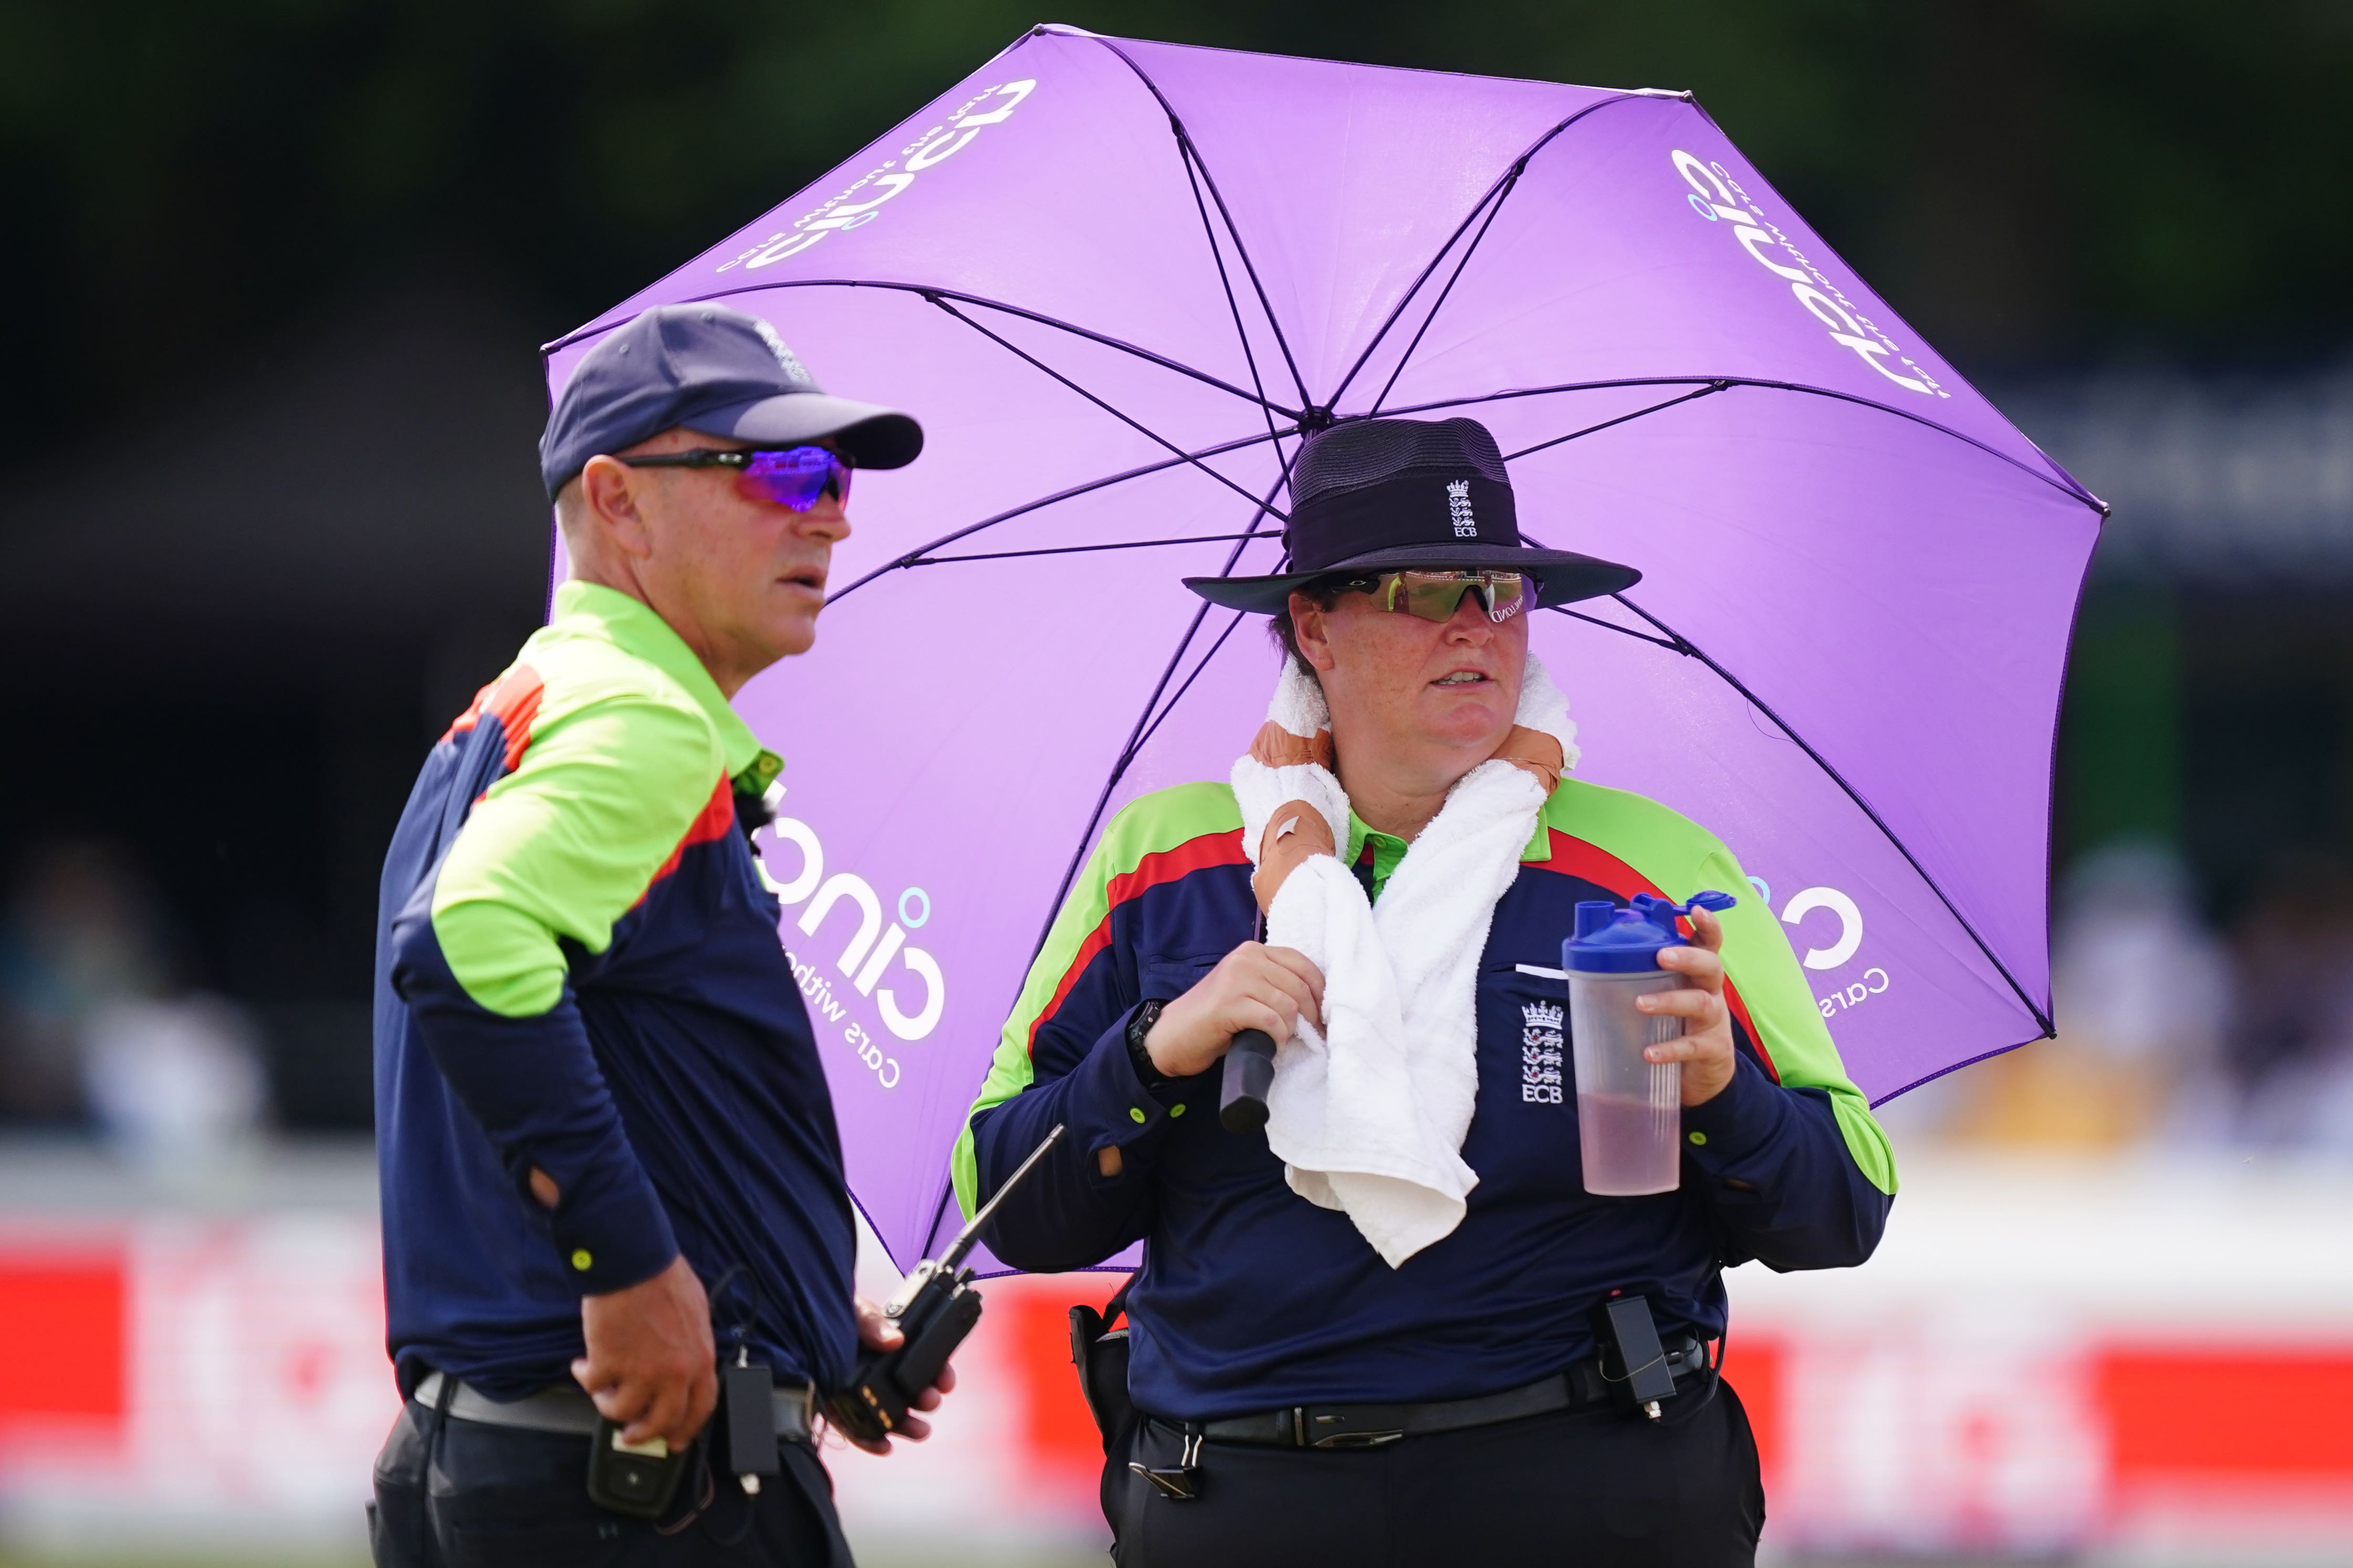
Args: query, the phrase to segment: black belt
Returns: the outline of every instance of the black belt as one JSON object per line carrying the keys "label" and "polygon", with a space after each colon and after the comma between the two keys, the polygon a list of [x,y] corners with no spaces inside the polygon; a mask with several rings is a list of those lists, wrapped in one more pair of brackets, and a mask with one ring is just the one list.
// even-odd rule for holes
{"label": "black belt", "polygon": [[[1467,1399],[1378,1405],[1300,1405],[1261,1414],[1221,1418],[1187,1426],[1187,1431],[1212,1441],[1310,1448],[1370,1447],[1413,1436],[1430,1435],[1592,1406],[1611,1401],[1623,1379],[1606,1375],[1597,1356],[1519,1388]],[[1662,1338],[1666,1366],[1679,1378],[1706,1369],[1706,1343],[1689,1332]]]}
{"label": "black belt", "polygon": [[[597,1431],[601,1417],[588,1394],[575,1385],[554,1384],[515,1401],[496,1401],[459,1381],[448,1399],[447,1413],[452,1418],[496,1426],[568,1436],[591,1436]],[[773,1415],[777,1437],[797,1442],[812,1442],[815,1395],[807,1384],[785,1384],[775,1387]],[[410,1398],[429,1409],[441,1402],[445,1390],[445,1373],[428,1371]]]}

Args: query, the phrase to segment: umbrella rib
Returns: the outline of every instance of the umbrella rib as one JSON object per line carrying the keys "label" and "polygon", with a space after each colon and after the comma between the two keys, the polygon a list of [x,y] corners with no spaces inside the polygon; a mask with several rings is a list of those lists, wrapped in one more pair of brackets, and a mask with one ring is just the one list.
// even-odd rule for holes
{"label": "umbrella rib", "polygon": [[1033,954],[1041,950],[1080,868],[1110,797],[1132,760],[1145,725],[1210,607],[1205,599],[1194,615],[1171,658],[1161,675],[1103,784],[1053,898],[1033,948]]}
{"label": "umbrella rib", "polygon": [[[1130,342],[1030,309],[952,289],[928,284],[849,279],[823,279],[777,281],[736,287],[684,299],[675,303],[702,303],[731,299],[752,293],[806,288],[863,288],[915,294],[934,300],[947,299],[1010,314],[1085,339],[1209,385],[1246,401],[1264,404],[1265,399],[1219,378]],[[627,322],[615,321],[600,326],[584,327],[542,346],[542,355],[552,354],[586,339],[613,331]],[[1292,419],[1297,416],[1293,410],[1278,407],[1276,411]]]}
{"label": "umbrella rib", "polygon": [[[1199,187],[1206,172],[1199,167],[1197,150],[1187,142],[1182,142],[1180,151],[1211,252],[1253,384],[1257,390],[1286,485],[1290,478],[1289,458],[1282,450],[1275,426],[1273,409],[1265,401],[1262,379],[1216,234]],[[1233,238],[1239,252],[1240,243],[1229,224],[1229,237]]]}
{"label": "umbrella rib", "polygon": [[2047,1026],[2043,1034],[2010,1046],[2000,1047],[1938,1069],[1868,1102],[1871,1109],[1875,1110],[1899,1097],[1966,1068],[2032,1044],[2038,1040],[2054,1037],[2055,1029]]}
{"label": "umbrella rib", "polygon": [[1336,406],[1340,398],[1460,238],[1492,200],[1500,208],[1499,194],[1507,193],[1532,157],[1575,123],[1603,108],[1625,101],[1649,100],[1651,94],[1625,93],[1589,105],[1560,121],[1532,143],[1489,189],[1434,255],[1372,337],[1333,393],[1328,405]]}
{"label": "umbrella rib", "polygon": [[2032,998],[1926,868],[1852,783],[1776,710],[1715,659],[1620,592],[1609,595],[1672,641],[1677,650],[1702,662],[1787,735],[1857,806],[1920,877],[2009,985],[2047,1036],[2054,1031],[2051,1016]]}
{"label": "umbrella rib", "polygon": [[1147,548],[1202,542],[1236,541],[1257,536],[1250,534],[1222,534],[1112,542],[1072,546],[1050,547],[939,557],[919,556],[905,559],[894,564],[910,569],[935,564]]}
{"label": "umbrella rib", "polygon": [[[1509,191],[1514,187],[1528,161],[1578,121],[1611,104],[1652,99],[1651,94],[1629,93],[1595,103],[1559,122],[1528,148],[1471,211],[1430,260],[1367,343],[1331,396],[1329,406],[1336,406],[1341,397],[1457,241],[1492,199],[1495,205],[1443,291],[1389,379],[1392,386],[1454,284],[1480,240],[1484,237]],[[1721,378],[1734,384],[1806,393],[1848,401],[1904,417],[1974,445],[2078,500],[2105,518],[2111,510],[2062,471],[2062,478],[2041,472],[2019,459],[1940,423],[1870,398],[1800,384],[1756,378]],[[1389,412],[1394,416],[1486,401],[1498,397],[1535,395],[1518,392],[1492,395],[1488,397],[1437,402]],[[1715,378],[1674,377],[1594,383],[1538,390],[1546,391]],[[1705,113],[1685,94],[1680,97],[1705,118]],[[1385,398],[1390,387],[1385,386],[1380,397]],[[1377,411],[1381,398],[1376,398],[1374,406]]]}
{"label": "umbrella rib", "polygon": [[[1052,899],[1033,947],[1031,962],[1042,948],[1080,868],[1110,798],[1144,741],[1156,725],[1153,714],[1211,605],[1204,599],[1188,624],[1103,786]],[[1219,575],[1229,574],[1250,538],[1259,537],[1259,525],[1271,510],[1272,487],[1263,502],[1252,498],[1259,509],[1242,540],[1235,544]]]}
{"label": "umbrella rib", "polygon": [[1652,636],[1569,609],[1564,605],[1548,606],[1552,612],[1680,654],[1688,655],[1691,651],[1686,646],[1661,637]]}
{"label": "umbrella rib", "polygon": [[1482,201],[1487,214],[1476,235],[1465,245],[1453,270],[1386,382],[1367,410],[1367,416],[1377,416],[1381,404],[1392,390],[1453,289],[1525,169],[1525,157],[1514,165],[1490,203]]}
{"label": "umbrella rib", "polygon": [[928,296],[936,306],[1140,433],[1261,508],[1261,512],[1271,511],[1288,521],[1287,514],[1271,508],[1271,500],[1263,503],[1241,486],[1058,371],[962,312],[938,295]]}
{"label": "umbrella rib", "polygon": [[1588,435],[1685,403],[1726,390],[1732,383],[1716,381],[1676,396],[1534,445],[1504,456],[1507,462],[1517,459]]}
{"label": "umbrella rib", "polygon": [[1227,627],[1203,655],[1193,670],[1152,719],[1150,724],[1137,739],[1134,749],[1140,752],[1176,707],[1240,623],[1244,613],[1237,611]]}
{"label": "umbrella rib", "polygon": [[1188,158],[1199,174],[1216,205],[1291,374],[1303,405],[1311,402],[1292,351],[1268,300],[1261,282],[1215,180],[1191,141],[1181,119],[1155,80],[1114,40],[1098,37],[1095,40],[1125,63],[1148,89],[1169,118],[1171,129],[1179,144],[1180,155]]}
{"label": "umbrella rib", "polygon": [[2084,505],[2105,518],[2110,509],[2085,491],[2042,472],[1978,438],[1905,409],[1853,394],[1805,384],[1742,375],[1713,376],[1683,375],[1617,378],[1530,388],[1517,388],[1459,398],[1444,399],[1389,411],[1397,416],[1562,393],[1651,385],[1675,385],[1699,382],[1788,392],[1844,402],[1899,417],[1974,447]]}
{"label": "umbrella rib", "polygon": [[[993,515],[944,534],[866,574],[828,598],[828,605],[892,571],[921,563],[919,556],[990,527],[1034,512],[1059,502],[1108,488],[1129,479],[1161,472],[1180,466],[1187,458],[1178,457],[1143,466],[1081,484]],[[1254,445],[1266,438],[1254,435],[1200,449],[1194,457],[1215,456]]]}
{"label": "umbrella rib", "polygon": [[933,1244],[938,1237],[940,1226],[955,1193],[953,1173],[943,1185],[940,1195],[935,1205],[934,1215],[926,1230],[922,1245],[922,1254],[927,1257],[931,1255]]}

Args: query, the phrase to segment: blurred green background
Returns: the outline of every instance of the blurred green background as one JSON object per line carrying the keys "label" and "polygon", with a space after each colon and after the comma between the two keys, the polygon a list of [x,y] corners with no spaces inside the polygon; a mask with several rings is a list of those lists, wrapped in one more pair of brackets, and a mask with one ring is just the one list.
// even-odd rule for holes
{"label": "blurred green background", "polygon": [[459,268],[500,293],[535,339],[574,325],[780,201],[1043,19],[1150,37],[1409,67],[1690,89],[1807,216],[1936,343],[1978,370],[2132,353],[2296,358],[2342,342],[2352,321],[2353,211],[2337,197],[2353,168],[2343,101],[2353,70],[2353,10],[2333,0],[1964,0],[1895,5],[1862,0],[1654,0],[1640,5],[1540,0],[1086,4],[1050,17],[1001,0],[877,0],[850,6],[723,0],[216,0],[204,5],[20,0],[0,11],[0,153],[11,217],[0,282],[19,301],[5,410],[19,446],[115,424],[363,289]]}

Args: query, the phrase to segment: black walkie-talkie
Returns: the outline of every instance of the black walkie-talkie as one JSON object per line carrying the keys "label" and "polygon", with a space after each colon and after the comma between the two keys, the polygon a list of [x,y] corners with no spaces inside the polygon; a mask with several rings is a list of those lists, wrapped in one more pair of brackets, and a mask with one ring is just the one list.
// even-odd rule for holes
{"label": "black walkie-talkie", "polygon": [[1275,1043],[1269,1034],[1253,1028],[1237,1032],[1223,1060],[1219,1114],[1220,1123],[1229,1132],[1248,1133],[1264,1127],[1269,1120],[1268,1098],[1274,1074]]}
{"label": "black walkie-talkie", "polygon": [[971,1286],[972,1270],[960,1268],[997,1209],[1060,1139],[1065,1128],[1058,1123],[964,1227],[936,1261],[923,1260],[886,1307],[886,1317],[901,1330],[904,1342],[891,1352],[862,1351],[849,1384],[829,1398],[828,1408],[834,1424],[860,1440],[876,1441],[899,1429],[913,1399],[934,1383],[950,1356],[973,1329],[982,1313],[982,1298]]}
{"label": "black walkie-talkie", "polygon": [[[1277,1044],[1271,1036],[1259,1029],[1237,1031],[1222,1061],[1219,1123],[1229,1133],[1248,1134],[1265,1128],[1270,1117],[1269,1098],[1273,1079]],[[1260,913],[1255,935],[1261,943],[1268,937],[1264,912]]]}

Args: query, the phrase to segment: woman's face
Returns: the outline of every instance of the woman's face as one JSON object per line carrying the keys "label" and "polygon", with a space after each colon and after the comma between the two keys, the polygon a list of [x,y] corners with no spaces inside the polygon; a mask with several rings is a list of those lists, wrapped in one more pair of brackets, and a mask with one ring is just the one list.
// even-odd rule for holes
{"label": "woman's face", "polygon": [[1494,752],[1514,722],[1527,653],[1528,627],[1525,613],[1492,621],[1479,594],[1465,594],[1450,620],[1437,624],[1410,614],[1381,610],[1373,595],[1350,591],[1325,611],[1300,594],[1291,599],[1296,641],[1321,681],[1333,716],[1333,736],[1345,766],[1372,765],[1400,770],[1391,787],[1442,790]]}

